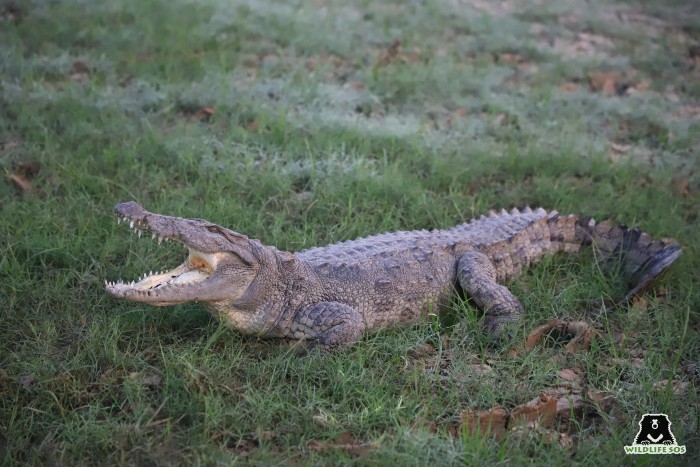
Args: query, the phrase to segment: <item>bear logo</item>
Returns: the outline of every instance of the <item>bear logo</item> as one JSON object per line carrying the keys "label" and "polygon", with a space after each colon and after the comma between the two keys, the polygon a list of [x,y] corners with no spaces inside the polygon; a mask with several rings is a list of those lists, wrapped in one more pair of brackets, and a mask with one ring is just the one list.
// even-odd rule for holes
{"label": "bear logo", "polygon": [[634,440],[634,445],[677,445],[676,439],[670,429],[671,422],[666,414],[644,414],[639,422],[640,429]]}

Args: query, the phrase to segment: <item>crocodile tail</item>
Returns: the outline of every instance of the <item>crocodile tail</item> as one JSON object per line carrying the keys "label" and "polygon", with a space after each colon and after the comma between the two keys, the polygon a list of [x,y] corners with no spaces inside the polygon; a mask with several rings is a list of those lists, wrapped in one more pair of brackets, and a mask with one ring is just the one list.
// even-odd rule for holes
{"label": "crocodile tail", "polygon": [[655,240],[649,235],[636,227],[629,229],[625,224],[615,225],[609,220],[598,224],[590,217],[562,216],[555,212],[548,214],[547,222],[555,249],[567,251],[577,251],[580,245],[592,245],[600,263],[605,266],[618,268],[629,288],[624,300],[628,299],[644,290],[667,270],[669,266],[681,256],[682,252],[681,246],[672,239],[663,239]]}

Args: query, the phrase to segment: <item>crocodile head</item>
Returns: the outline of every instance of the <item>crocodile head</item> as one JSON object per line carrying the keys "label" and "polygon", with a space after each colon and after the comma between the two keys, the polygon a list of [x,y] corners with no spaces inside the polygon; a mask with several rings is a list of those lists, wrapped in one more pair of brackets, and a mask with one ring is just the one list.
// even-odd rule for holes
{"label": "crocodile head", "polygon": [[201,219],[187,219],[155,214],[145,210],[136,202],[127,202],[115,206],[118,222],[124,222],[138,234],[150,234],[154,240],[176,241],[184,245],[190,253],[182,264],[167,272],[145,274],[140,280],[127,283],[121,281],[105,283],[106,291],[114,297],[161,306],[193,301],[210,302],[234,301],[241,297],[250,286],[261,268],[258,251],[262,245],[238,233]]}

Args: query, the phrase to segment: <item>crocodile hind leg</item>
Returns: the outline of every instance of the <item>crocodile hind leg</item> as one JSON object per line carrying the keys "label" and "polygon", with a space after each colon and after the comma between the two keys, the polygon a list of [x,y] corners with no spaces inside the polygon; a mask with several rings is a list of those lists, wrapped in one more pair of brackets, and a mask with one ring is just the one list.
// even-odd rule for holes
{"label": "crocodile hind leg", "polygon": [[457,278],[463,290],[485,313],[483,325],[485,332],[496,337],[501,336],[507,325],[519,321],[524,313],[524,309],[518,300],[507,287],[496,283],[496,271],[494,265],[486,255],[476,252],[466,252],[460,256],[457,265]]}
{"label": "crocodile hind leg", "polygon": [[344,304],[336,302],[321,302],[302,309],[293,318],[287,337],[298,339],[309,340],[312,347],[318,345],[325,349],[331,349],[351,344],[360,339],[365,329],[365,322],[363,316],[356,310]]}

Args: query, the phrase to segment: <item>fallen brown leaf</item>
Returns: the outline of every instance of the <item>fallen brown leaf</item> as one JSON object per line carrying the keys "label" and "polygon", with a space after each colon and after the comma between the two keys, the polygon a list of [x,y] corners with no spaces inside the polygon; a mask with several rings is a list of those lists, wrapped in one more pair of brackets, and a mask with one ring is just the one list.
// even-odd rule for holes
{"label": "fallen brown leaf", "polygon": [[597,331],[586,323],[582,321],[575,321],[567,323],[566,332],[573,335],[573,337],[569,343],[564,347],[566,352],[574,353],[583,350],[589,350],[592,339],[596,336]]}
{"label": "fallen brown leaf", "polygon": [[350,432],[343,432],[334,439],[333,441],[327,442],[316,440],[310,440],[307,444],[308,448],[315,451],[336,450],[342,450],[354,455],[360,455],[370,450],[376,449],[379,445],[376,443],[359,443]]}
{"label": "fallen brown leaf", "polygon": [[256,441],[248,437],[245,438],[231,439],[226,442],[226,448],[234,452],[237,456],[246,457],[254,453],[258,449],[259,445]]}
{"label": "fallen brown leaf", "polygon": [[70,79],[74,81],[81,82],[85,80],[90,76],[91,70],[89,66],[84,62],[80,60],[77,60],[73,62],[70,75]]}
{"label": "fallen brown leaf", "polygon": [[[463,429],[470,433],[488,433],[498,438],[502,437],[507,431],[530,429],[541,429],[551,426],[559,416],[563,420],[567,420],[574,414],[584,408],[584,400],[581,394],[576,390],[572,393],[570,388],[560,388],[543,393],[538,397],[509,411],[499,406],[486,410],[480,410],[466,409],[461,412],[459,425],[452,424],[448,425],[448,430],[452,436],[458,436]],[[601,406],[609,408],[612,402],[607,395],[595,393],[595,397],[600,395]]]}
{"label": "fallen brown leaf", "polygon": [[193,114],[194,118],[200,121],[207,122],[214,115],[215,111],[212,107],[206,107],[199,110]]}
{"label": "fallen brown leaf", "polygon": [[420,417],[411,425],[411,429],[424,428],[432,433],[436,433],[438,430],[438,425],[436,422],[428,420],[422,417]]}
{"label": "fallen brown leaf", "polygon": [[681,196],[686,197],[690,194],[690,183],[688,177],[682,177],[674,180],[673,185],[674,190],[677,194]]}
{"label": "fallen brown leaf", "polygon": [[614,402],[614,395],[610,392],[593,389],[588,389],[587,394],[588,398],[595,404],[599,411],[606,412],[610,410]]}
{"label": "fallen brown leaf", "polygon": [[[146,387],[153,386],[158,386],[162,379],[160,375],[153,373],[149,374],[145,374],[141,380],[141,385]],[[132,380],[138,380],[142,373],[137,372],[131,372],[128,377]]]}
{"label": "fallen brown leaf", "polygon": [[23,20],[27,13],[26,11],[19,8],[16,3],[11,1],[9,2],[3,2],[0,6],[0,23],[6,21],[11,22],[15,24],[19,24]]}
{"label": "fallen brown leaf", "polygon": [[509,356],[513,357],[525,352],[531,351],[538,345],[543,342],[545,337],[553,331],[557,331],[561,333],[571,335],[572,337],[569,343],[564,346],[564,351],[572,353],[582,350],[587,350],[590,346],[592,340],[597,332],[586,323],[582,321],[573,321],[551,320],[545,324],[540,326],[528,335],[524,344],[520,346],[515,347],[509,351]]}
{"label": "fallen brown leaf", "polygon": [[641,92],[649,90],[651,88],[652,82],[649,80],[642,80],[642,81],[635,83],[632,84],[627,90],[627,94],[632,94],[636,92]]}
{"label": "fallen brown leaf", "polygon": [[401,44],[401,40],[397,39],[383,51],[380,54],[376,60],[374,65],[375,67],[387,65],[392,61],[399,56],[400,52]]}
{"label": "fallen brown leaf", "polygon": [[475,364],[471,365],[471,367],[474,372],[479,375],[485,375],[490,373],[494,370],[493,369],[490,365],[484,364]]}
{"label": "fallen brown leaf", "polygon": [[277,437],[276,433],[272,431],[267,431],[259,430],[252,434],[251,438],[259,443],[261,442],[270,441],[276,438]]}
{"label": "fallen brown leaf", "polygon": [[558,398],[544,394],[532,400],[515,408],[511,413],[511,417],[507,427],[510,429],[517,426],[527,425],[531,423],[536,423],[543,428],[550,425],[555,421],[557,414],[557,408]]}
{"label": "fallen brown leaf", "polygon": [[577,373],[570,369],[562,369],[559,373],[559,377],[564,380],[567,381],[578,383],[580,383],[582,378]]}
{"label": "fallen brown leaf", "polygon": [[698,67],[700,67],[700,45],[693,45],[689,47],[688,52],[688,56],[693,66]]}
{"label": "fallen brown leaf", "polygon": [[620,73],[614,71],[609,71],[605,72],[593,72],[589,77],[589,81],[592,91],[601,92],[609,97],[615,94],[617,82],[621,79]]}
{"label": "fallen brown leaf", "polygon": [[19,378],[20,383],[23,388],[25,389],[29,387],[33,384],[35,380],[35,376],[31,374],[27,374],[29,375],[24,375]]}
{"label": "fallen brown leaf", "polygon": [[579,394],[570,394],[568,395],[562,396],[557,399],[556,410],[557,415],[563,419],[567,419],[571,417],[572,413],[582,408],[583,406],[583,397]]}
{"label": "fallen brown leaf", "polygon": [[337,424],[335,418],[322,410],[317,414],[312,416],[312,419],[315,423],[324,428],[331,428]]}
{"label": "fallen brown leaf", "polygon": [[436,354],[437,352],[433,345],[429,343],[423,343],[417,345],[409,350],[408,353],[409,356],[415,359],[419,359],[431,356]]}
{"label": "fallen brown leaf", "polygon": [[152,387],[160,385],[162,378],[160,375],[156,374],[147,374],[143,379],[141,383],[144,386]]}
{"label": "fallen brown leaf", "polygon": [[17,167],[9,177],[11,182],[24,194],[28,194],[33,191],[33,187],[31,181],[38,173],[40,169],[39,163],[35,162],[20,162]]}
{"label": "fallen brown leaf", "polygon": [[569,436],[565,433],[559,433],[559,440],[558,440],[561,447],[567,450],[571,450],[575,447],[574,440]]}
{"label": "fallen brown leaf", "polygon": [[27,194],[32,192],[32,186],[31,182],[19,174],[14,173],[9,176],[11,181],[22,193]]}
{"label": "fallen brown leaf", "polygon": [[569,82],[568,83],[564,83],[560,85],[560,89],[565,92],[573,92],[577,90],[579,86],[575,83]]}
{"label": "fallen brown leaf", "polygon": [[491,409],[478,411],[469,409],[462,411],[460,415],[460,425],[465,428],[468,433],[490,433],[498,438],[504,436],[508,420],[508,414],[505,408],[499,407],[495,407]]}
{"label": "fallen brown leaf", "polygon": [[610,146],[611,151],[617,154],[624,154],[628,152],[632,147],[631,145],[627,144],[615,143],[611,143]]}
{"label": "fallen brown leaf", "polygon": [[[688,392],[689,383],[685,381],[676,380],[672,380],[671,383],[672,390],[675,395],[683,395]],[[659,391],[668,389],[669,381],[665,379],[659,381],[653,385],[653,389]]]}
{"label": "fallen brown leaf", "polygon": [[522,63],[525,59],[521,56],[517,54],[505,53],[504,53],[499,56],[498,57],[498,61],[506,63],[515,64]]}

